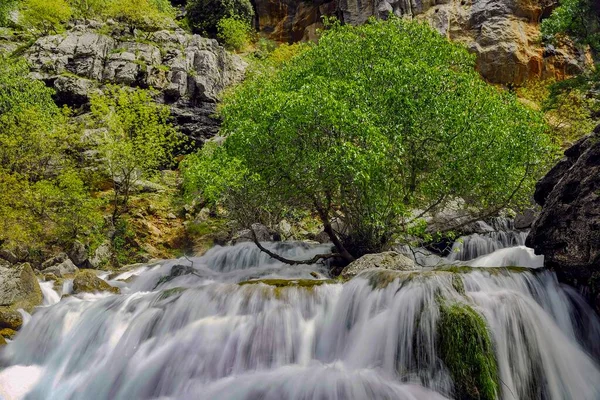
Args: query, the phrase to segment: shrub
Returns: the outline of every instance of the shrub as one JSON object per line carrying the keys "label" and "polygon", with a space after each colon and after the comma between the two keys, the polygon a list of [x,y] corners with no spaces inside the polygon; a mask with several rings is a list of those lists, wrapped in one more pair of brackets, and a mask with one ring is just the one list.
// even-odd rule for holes
{"label": "shrub", "polygon": [[130,29],[157,30],[172,22],[175,15],[175,11],[168,1],[164,0],[110,0],[106,13],[110,17],[129,25]]}
{"label": "shrub", "polygon": [[0,27],[9,25],[10,21],[10,13],[17,8],[18,0],[2,0],[0,3]]}
{"label": "shrub", "polygon": [[250,41],[250,36],[251,28],[248,23],[236,18],[228,17],[220,20],[218,24],[218,37],[228,50],[233,50],[240,51],[248,45]]}
{"label": "shrub", "polygon": [[254,15],[254,11],[249,0],[189,0],[187,4],[187,17],[192,30],[196,33],[204,34],[214,36],[218,33],[218,23],[224,18],[234,17],[248,24],[252,24],[252,19]]}

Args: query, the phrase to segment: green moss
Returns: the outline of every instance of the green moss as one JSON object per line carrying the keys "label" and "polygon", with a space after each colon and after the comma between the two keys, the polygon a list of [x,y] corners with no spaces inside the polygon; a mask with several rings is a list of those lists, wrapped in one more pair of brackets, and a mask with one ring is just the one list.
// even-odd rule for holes
{"label": "green moss", "polygon": [[465,290],[464,283],[462,279],[459,275],[455,274],[452,277],[452,285],[457,292],[462,295],[465,295]]}
{"label": "green moss", "polygon": [[180,287],[176,287],[174,288],[173,288],[162,291],[158,299],[159,300],[163,300],[168,298],[179,294],[185,291],[187,289]]}
{"label": "green moss", "polygon": [[499,384],[497,365],[490,335],[485,320],[471,307],[465,304],[455,303],[449,305],[442,302],[440,308],[441,314],[438,326],[437,341],[440,357],[452,376],[455,386],[455,398],[463,400],[496,400]]}
{"label": "green moss", "polygon": [[275,287],[279,288],[286,287],[296,287],[311,288],[316,286],[320,286],[324,284],[339,283],[334,280],[322,280],[300,279],[261,279],[259,280],[254,280],[244,281],[239,283],[240,286],[256,284],[264,284]]}

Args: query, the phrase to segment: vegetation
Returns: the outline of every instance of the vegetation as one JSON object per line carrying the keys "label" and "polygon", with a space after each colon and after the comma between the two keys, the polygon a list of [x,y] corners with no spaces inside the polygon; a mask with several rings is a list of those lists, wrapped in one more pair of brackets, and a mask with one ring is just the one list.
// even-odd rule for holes
{"label": "vegetation", "polygon": [[72,15],[72,11],[66,0],[54,0],[50,1],[44,0],[23,0],[21,7],[22,17],[22,23],[27,27],[43,35],[47,35],[51,33],[58,33],[64,29],[64,23],[68,21]]}
{"label": "vegetation", "polygon": [[218,31],[217,37],[220,39],[227,49],[239,51],[243,49],[250,43],[251,26],[246,22],[236,17],[227,17],[220,20],[217,27]]}
{"label": "vegetation", "polygon": [[548,39],[555,40],[565,35],[571,38],[580,45],[589,46],[596,52],[600,51],[600,3],[594,0],[560,0],[559,5],[553,12],[550,17],[542,22],[542,35]]}
{"label": "vegetation", "polygon": [[181,140],[176,130],[170,123],[170,113],[168,108],[154,102],[149,91],[115,87],[110,87],[101,95],[94,95],[91,99],[91,111],[96,127],[104,128],[104,132],[99,139],[98,149],[103,162],[103,166],[114,185],[113,212],[113,223],[117,220],[119,215],[127,210],[129,199],[133,186],[141,179],[149,177],[161,166],[168,166],[172,159],[172,152]]}
{"label": "vegetation", "polygon": [[168,0],[111,0],[108,6],[108,15],[128,25],[132,31],[137,28],[140,28],[147,31],[157,30],[162,28],[170,21],[174,18],[175,12]]}
{"label": "vegetation", "polygon": [[[207,199],[224,204],[235,220],[248,227],[255,222],[272,224],[288,212],[303,210],[318,216],[341,257],[348,262],[363,254],[380,251],[394,238],[419,232],[415,224],[427,211],[437,209],[458,198],[462,198],[482,215],[492,214],[503,208],[527,200],[551,147],[541,115],[520,105],[516,98],[484,83],[474,69],[474,57],[462,46],[450,42],[425,25],[394,19],[372,22],[360,27],[334,25],[325,32],[318,43],[283,64],[280,71],[255,75],[225,99],[221,112],[223,119],[222,131],[227,137],[224,146],[202,152],[187,163],[187,187],[199,189]],[[337,232],[331,222],[336,219],[342,222],[348,233]],[[411,214],[416,208],[424,211],[416,216]]]}
{"label": "vegetation", "polygon": [[18,0],[4,0],[0,2],[0,27],[6,26],[9,25],[10,19],[10,13],[16,8]]}
{"label": "vegetation", "polygon": [[485,320],[474,310],[466,304],[454,303],[449,305],[445,304],[440,305],[440,318],[437,329],[437,343],[441,360],[443,361],[452,376],[455,386],[454,398],[466,400],[494,400],[498,398],[499,382],[496,359],[494,354],[492,342]]}
{"label": "vegetation", "polygon": [[46,243],[69,242],[81,234],[92,235],[98,223],[97,201],[89,196],[89,190],[77,169],[70,151],[71,146],[75,146],[76,136],[67,124],[66,115],[54,103],[51,97],[52,93],[42,82],[31,80],[28,76],[28,68],[25,62],[0,58],[0,242],[27,242],[33,246]]}
{"label": "vegetation", "polygon": [[254,11],[249,0],[189,0],[186,7],[188,20],[190,26],[195,33],[205,34],[215,36],[218,32],[218,26],[220,21],[225,18],[235,18],[249,25],[252,21],[254,15]]}

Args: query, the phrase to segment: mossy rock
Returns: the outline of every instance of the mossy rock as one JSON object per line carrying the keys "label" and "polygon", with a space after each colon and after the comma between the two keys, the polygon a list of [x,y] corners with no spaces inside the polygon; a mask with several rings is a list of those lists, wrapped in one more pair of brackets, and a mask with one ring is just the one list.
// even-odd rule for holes
{"label": "mossy rock", "polygon": [[0,310],[0,329],[19,330],[23,323],[23,319],[21,313],[17,311],[13,310]]}
{"label": "mossy rock", "polygon": [[239,283],[240,286],[256,284],[264,284],[275,287],[279,288],[286,287],[294,287],[311,288],[316,286],[320,286],[324,284],[339,283],[334,280],[324,280],[302,279],[259,279],[257,280],[252,280],[244,281]]}
{"label": "mossy rock", "polygon": [[73,283],[73,293],[75,294],[87,292],[87,293],[91,293],[103,291],[113,292],[111,293],[119,294],[120,292],[119,288],[110,285],[101,279],[97,277],[93,271],[87,270],[80,270],[75,276]]}
{"label": "mossy rock", "polygon": [[164,300],[173,296],[174,296],[178,295],[182,293],[187,289],[185,288],[180,287],[176,287],[174,288],[173,288],[162,291],[158,298],[158,300]]}
{"label": "mossy rock", "polygon": [[4,337],[0,336],[0,346],[8,345],[7,344],[7,343]]}
{"label": "mossy rock", "polygon": [[17,331],[12,329],[6,328],[0,330],[0,337],[2,337],[6,339],[14,339],[12,338],[16,335]]}
{"label": "mossy rock", "polygon": [[455,391],[454,398],[464,400],[494,400],[498,398],[499,381],[496,361],[491,338],[484,318],[468,305],[459,303],[447,304],[441,303],[440,308],[440,319],[438,323],[437,342],[440,357],[448,369],[453,378]]}

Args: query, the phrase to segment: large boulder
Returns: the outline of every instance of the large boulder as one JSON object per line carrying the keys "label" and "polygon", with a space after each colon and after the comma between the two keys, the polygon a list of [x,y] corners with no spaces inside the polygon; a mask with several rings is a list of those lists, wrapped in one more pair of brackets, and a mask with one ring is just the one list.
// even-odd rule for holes
{"label": "large boulder", "polygon": [[578,287],[600,311],[600,125],[592,134],[582,139],[565,152],[565,158],[538,183],[535,199],[544,207],[533,225],[526,242],[528,246],[533,247],[536,253],[545,255],[545,266],[555,270],[561,281]]}
{"label": "large boulder", "polygon": [[364,271],[372,269],[379,269],[399,271],[411,271],[416,269],[416,266],[413,260],[403,255],[393,251],[389,251],[381,253],[369,254],[365,255],[354,261],[344,268],[341,273],[342,278],[346,279],[350,279],[355,276]]}
{"label": "large boulder", "polygon": [[145,33],[139,37],[124,36],[119,33],[107,35],[91,29],[89,25],[76,27],[67,33],[39,38],[25,54],[32,68],[32,76],[45,82],[56,90],[56,99],[59,103],[78,107],[87,103],[90,94],[108,84],[116,84],[135,87],[150,88],[158,90],[157,101],[171,105],[171,111],[182,132],[199,141],[203,141],[217,133],[220,122],[214,117],[217,101],[222,91],[228,86],[243,79],[246,63],[239,57],[229,53],[213,39],[209,39],[179,31],[174,32],[165,30],[151,33]]}
{"label": "large boulder", "polygon": [[69,252],[69,257],[73,263],[77,266],[81,267],[85,264],[88,259],[88,250],[84,244],[77,240],[75,240]]}
{"label": "large boulder", "polygon": [[93,271],[86,270],[82,270],[77,273],[73,281],[73,294],[84,293],[92,293],[106,291],[118,294],[120,292],[119,288],[111,286],[106,282],[98,277]]}
{"label": "large boulder", "polygon": [[34,307],[42,303],[43,297],[38,281],[29,263],[25,263],[9,267],[0,267],[0,311],[14,311],[21,308],[28,312],[32,311]]}

